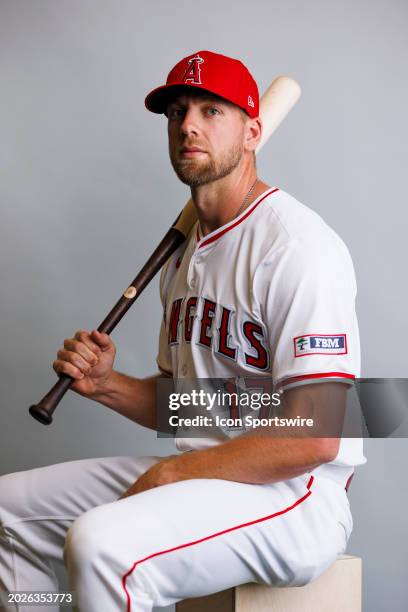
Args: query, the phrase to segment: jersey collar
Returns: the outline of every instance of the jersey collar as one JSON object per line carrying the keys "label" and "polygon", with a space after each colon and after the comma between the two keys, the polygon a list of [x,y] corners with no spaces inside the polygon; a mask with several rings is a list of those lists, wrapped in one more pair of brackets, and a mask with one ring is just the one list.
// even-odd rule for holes
{"label": "jersey collar", "polygon": [[199,222],[197,222],[196,243],[197,241],[196,248],[200,249],[216,241],[223,235],[237,226],[247,219],[259,205],[266,198],[273,193],[277,192],[279,188],[274,187],[261,194],[250,206],[237,217],[220,228],[218,228],[204,237],[201,236]]}

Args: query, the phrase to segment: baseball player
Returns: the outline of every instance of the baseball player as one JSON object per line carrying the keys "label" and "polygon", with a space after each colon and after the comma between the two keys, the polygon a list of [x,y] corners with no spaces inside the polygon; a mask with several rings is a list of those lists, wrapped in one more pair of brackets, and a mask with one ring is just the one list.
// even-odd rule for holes
{"label": "baseball player", "polygon": [[[156,406],[157,380],[164,375],[178,381],[199,378],[252,379],[266,376],[296,410],[306,403],[328,407],[360,374],[360,350],[355,308],[356,285],[351,258],[344,243],[318,215],[278,187],[268,185],[258,178],[254,153],[262,131],[257,83],[239,60],[203,50],[182,59],[169,73],[166,84],[147,95],[146,108],[167,117],[170,160],[178,178],[190,187],[198,219],[185,243],[173,254],[161,272],[160,291],[163,309],[157,363],[160,372],[143,380],[114,371],[115,346],[107,334],[81,330],[64,342],[53,365],[56,372],[73,376],[75,392],[93,400],[146,427],[157,429]],[[253,431],[224,429],[201,438],[186,429],[174,439],[180,453],[164,457],[125,456],[72,461],[0,477],[0,588],[4,590],[58,591],[54,565],[64,562],[79,612],[122,611],[146,612],[187,598],[201,596],[251,581],[278,586],[303,585],[317,577],[345,550],[353,526],[346,488],[356,466],[365,463],[361,438],[253,436]],[[56,605],[37,609],[58,610]]]}

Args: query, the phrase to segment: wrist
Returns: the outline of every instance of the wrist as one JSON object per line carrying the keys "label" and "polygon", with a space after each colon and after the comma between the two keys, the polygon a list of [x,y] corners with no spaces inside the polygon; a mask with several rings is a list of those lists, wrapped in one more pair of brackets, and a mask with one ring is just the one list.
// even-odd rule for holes
{"label": "wrist", "polygon": [[99,401],[103,397],[110,397],[114,394],[117,387],[117,371],[112,370],[107,376],[100,379],[95,383],[95,389],[88,397],[89,399]]}
{"label": "wrist", "polygon": [[176,481],[199,478],[203,477],[203,466],[197,454],[201,451],[193,451],[191,452],[186,452],[182,454],[171,457],[168,461],[166,466],[166,476],[171,482]]}

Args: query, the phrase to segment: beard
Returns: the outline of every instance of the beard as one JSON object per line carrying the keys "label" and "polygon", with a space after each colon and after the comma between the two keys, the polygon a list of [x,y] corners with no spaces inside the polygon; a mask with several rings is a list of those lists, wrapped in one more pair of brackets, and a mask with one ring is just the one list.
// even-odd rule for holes
{"label": "beard", "polygon": [[241,144],[236,144],[220,158],[216,160],[210,158],[204,159],[179,159],[175,153],[170,150],[170,159],[174,170],[181,181],[191,187],[194,187],[210,183],[228,175],[237,167],[241,160],[243,154]]}

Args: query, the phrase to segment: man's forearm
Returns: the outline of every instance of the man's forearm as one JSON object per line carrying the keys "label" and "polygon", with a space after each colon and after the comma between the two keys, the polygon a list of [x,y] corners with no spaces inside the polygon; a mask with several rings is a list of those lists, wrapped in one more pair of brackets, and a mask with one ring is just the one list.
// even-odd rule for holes
{"label": "man's forearm", "polygon": [[322,463],[332,460],[335,453],[331,448],[333,441],[326,442],[321,439],[277,438],[265,437],[256,437],[243,435],[214,447],[182,454],[173,464],[173,468],[176,472],[176,479],[207,478],[215,478],[255,484],[261,484],[277,482],[293,478],[312,470]]}
{"label": "man's forearm", "polygon": [[116,371],[113,371],[102,390],[89,398],[110,408],[116,412],[136,422],[141,425],[155,430],[157,425],[156,408],[156,382],[161,374],[154,375],[150,377],[142,379],[138,379]]}
{"label": "man's forearm", "polygon": [[216,478],[240,482],[264,484],[276,482],[297,477],[335,459],[339,451],[348,387],[341,383],[327,383],[321,384],[313,384],[286,391],[281,400],[281,416],[301,415],[313,419],[313,428],[296,429],[292,427],[277,429],[273,426],[255,428],[216,446],[187,453],[169,462],[169,470],[174,469],[175,479],[204,478]]}

